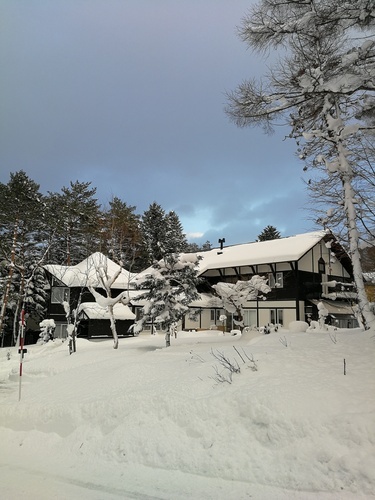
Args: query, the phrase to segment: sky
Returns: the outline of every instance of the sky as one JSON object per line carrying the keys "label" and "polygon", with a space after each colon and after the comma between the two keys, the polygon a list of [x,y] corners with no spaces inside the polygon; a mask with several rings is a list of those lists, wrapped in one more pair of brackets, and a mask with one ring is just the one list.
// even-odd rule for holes
{"label": "sky", "polygon": [[23,170],[39,185],[42,192],[58,192],[72,181],[89,182],[97,189],[97,198],[104,207],[115,196],[136,207],[136,213],[142,214],[155,200],[167,211],[176,211],[190,241],[202,243],[208,240],[216,247],[219,237],[232,244],[254,241],[266,225],[274,225],[284,237],[314,229],[307,207],[308,197],[303,181],[303,165],[295,155],[296,143],[283,138],[289,133],[288,127],[281,127],[271,136],[265,135],[261,128],[238,129],[225,114],[226,95],[245,79],[262,76],[276,56],[271,53],[267,59],[251,51],[238,37],[236,31],[254,0],[0,0],[0,182],[7,183],[11,172]]}
{"label": "sky", "polygon": [[[0,476],[2,500],[141,500],[358,500],[374,500],[375,473],[374,432],[375,398],[374,331],[347,330],[303,332],[302,326],[295,323],[293,329],[282,329],[264,336],[254,331],[234,336],[216,331],[179,332],[166,349],[164,334],[151,335],[145,332],[138,337],[121,338],[118,350],[113,350],[113,340],[90,341],[77,338],[77,353],[70,356],[67,344],[58,339],[43,345],[28,345],[23,364],[21,392],[19,388],[19,355],[16,347],[0,349],[0,443]],[[240,372],[231,374],[216,358],[221,354]],[[232,382],[218,382],[219,375]]]}

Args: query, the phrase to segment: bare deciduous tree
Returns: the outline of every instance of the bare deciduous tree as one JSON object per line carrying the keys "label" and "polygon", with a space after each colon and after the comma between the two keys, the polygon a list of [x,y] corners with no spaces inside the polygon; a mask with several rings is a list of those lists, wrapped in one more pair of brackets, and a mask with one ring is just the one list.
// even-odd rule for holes
{"label": "bare deciduous tree", "polygon": [[[327,178],[336,174],[340,184],[340,205],[351,255],[361,317],[365,328],[375,327],[375,317],[370,309],[365,290],[359,250],[361,234],[359,224],[361,213],[357,208],[355,184],[359,174],[352,145],[375,131],[373,121],[375,106],[375,40],[370,30],[375,26],[374,3],[367,0],[354,0],[350,3],[336,0],[317,2],[313,0],[263,0],[254,6],[240,28],[240,36],[251,48],[262,51],[272,48],[281,48],[283,52],[280,60],[269,70],[269,74],[259,82],[246,80],[233,92],[228,95],[229,101],[227,112],[238,126],[261,125],[268,133],[281,117],[289,124],[291,130],[289,136],[297,140],[299,145],[299,154],[302,160],[313,158],[311,165],[322,165]],[[356,38],[361,31],[362,39]]]}

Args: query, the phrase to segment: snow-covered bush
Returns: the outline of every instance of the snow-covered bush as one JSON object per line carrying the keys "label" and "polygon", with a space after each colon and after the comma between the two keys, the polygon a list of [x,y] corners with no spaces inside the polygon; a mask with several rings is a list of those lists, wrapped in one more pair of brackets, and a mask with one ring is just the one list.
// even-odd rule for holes
{"label": "snow-covered bush", "polygon": [[55,323],[53,319],[46,319],[42,321],[39,324],[41,331],[39,337],[38,343],[46,343],[50,340],[54,340],[54,332],[56,327]]}
{"label": "snow-covered bush", "polygon": [[252,325],[244,327],[243,332],[242,330],[243,335],[245,333],[249,333],[251,331],[258,331],[258,329],[256,325]]}
{"label": "snow-covered bush", "polygon": [[303,321],[293,321],[289,323],[288,328],[290,331],[295,333],[302,332],[306,332],[309,327],[308,323]]}
{"label": "snow-covered bush", "polygon": [[316,330],[319,330],[319,322],[317,321],[312,320],[310,323],[310,324],[306,331],[308,332]]}

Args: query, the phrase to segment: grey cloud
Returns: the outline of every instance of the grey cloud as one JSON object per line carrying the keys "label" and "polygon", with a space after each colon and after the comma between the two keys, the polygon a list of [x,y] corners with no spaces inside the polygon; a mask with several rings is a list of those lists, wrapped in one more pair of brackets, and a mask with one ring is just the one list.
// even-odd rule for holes
{"label": "grey cloud", "polygon": [[[25,2],[6,2],[0,7],[5,28],[0,35],[0,62],[2,70],[0,81],[0,182],[7,182],[11,171],[23,169],[46,191],[57,191],[72,180],[91,181],[97,190],[99,200],[105,204],[113,196],[119,196],[142,212],[154,199],[167,210],[174,210],[185,218],[206,212],[213,236],[223,227],[231,240],[244,241],[257,220],[279,216],[276,205],[264,205],[264,200],[284,191],[303,189],[299,178],[300,166],[293,155],[295,144],[282,141],[288,129],[268,138],[258,129],[237,129],[224,114],[225,91],[232,89],[245,78],[261,74],[267,64],[247,51],[235,34],[236,27],[251,4],[250,0],[214,0],[177,2],[173,0],[114,0],[85,2],[78,0],[31,1]],[[292,216],[294,227],[300,222]]]}

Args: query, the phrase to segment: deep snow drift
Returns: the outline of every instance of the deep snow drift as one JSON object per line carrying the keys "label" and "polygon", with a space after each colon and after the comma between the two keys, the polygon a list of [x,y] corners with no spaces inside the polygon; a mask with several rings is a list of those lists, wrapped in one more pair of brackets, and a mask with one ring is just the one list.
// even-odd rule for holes
{"label": "deep snow drift", "polygon": [[[121,339],[119,349],[114,351],[111,339],[93,342],[79,339],[76,354],[69,356],[67,344],[57,341],[41,346],[29,346],[23,367],[22,398],[18,403],[19,357],[15,349],[0,349],[0,479],[2,500],[109,499],[340,499],[375,498],[375,333],[344,329],[329,333],[295,333],[282,330],[265,336],[253,332],[235,337],[217,332],[180,333],[167,349],[163,335],[142,334],[137,338]],[[233,373],[231,383],[215,381],[220,375],[230,381],[229,375],[216,357],[223,353],[241,373]]]}

